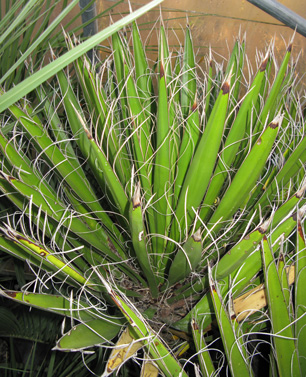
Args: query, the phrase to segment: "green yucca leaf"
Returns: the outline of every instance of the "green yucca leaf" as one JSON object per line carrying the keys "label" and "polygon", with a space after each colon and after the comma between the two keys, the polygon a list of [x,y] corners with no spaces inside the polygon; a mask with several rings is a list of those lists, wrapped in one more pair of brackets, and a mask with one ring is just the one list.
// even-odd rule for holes
{"label": "green yucca leaf", "polygon": [[[36,259],[34,255],[30,257],[28,252],[24,250],[24,248],[13,242],[4,236],[2,234],[0,237],[0,243],[1,249],[10,255],[23,261],[29,260],[34,266],[40,267],[41,265],[41,259],[37,257]],[[49,270],[53,272],[52,268],[47,265],[45,265],[46,270],[49,271]]]}
{"label": "green yucca leaf", "polygon": [[[253,231],[248,234],[227,252],[221,259],[216,266],[216,275],[214,275],[217,280],[221,279],[234,271],[244,260],[250,256],[250,255],[257,247],[272,223],[274,227],[280,226],[280,230],[275,232],[278,236],[283,230],[287,233],[292,231],[291,227],[292,223],[291,220],[284,228],[284,223],[281,222],[288,217],[296,207],[304,193],[305,188],[302,188],[272,214],[271,218],[267,220]],[[273,239],[277,239],[277,237],[272,232]]]}
{"label": "green yucca leaf", "polygon": [[48,198],[41,193],[38,188],[32,187],[13,177],[7,176],[6,174],[2,173],[3,178],[7,181],[12,188],[22,194],[26,198],[30,198],[34,205],[39,208],[51,218],[58,222],[64,227],[74,232],[91,245],[94,246],[113,259],[118,261],[121,259],[107,246],[110,240],[107,234],[103,230],[102,228],[95,230],[96,235],[88,232],[88,227],[78,217],[73,215],[73,213],[69,213],[68,209],[57,202],[49,202]]}
{"label": "green yucca leaf", "polygon": [[153,86],[151,74],[146,56],[137,25],[134,21],[132,29],[133,42],[135,65],[135,77],[137,90],[139,97],[142,101],[143,106],[148,116],[151,112],[152,97],[153,91]]}
{"label": "green yucca leaf", "polygon": [[109,163],[105,155],[93,137],[87,126],[86,121],[78,101],[74,94],[64,73],[59,71],[58,76],[59,82],[64,99],[65,110],[74,134],[78,135],[77,142],[84,156],[88,161],[95,177],[103,189],[107,185],[112,194],[115,204],[122,215],[126,214],[128,203],[127,197],[123,188],[118,178]]}
{"label": "green yucca leaf", "polygon": [[277,188],[287,184],[291,178],[297,175],[297,174],[302,168],[306,161],[306,138],[304,137],[298,144],[287,159],[285,163],[275,176],[273,180],[268,179],[263,187],[263,193],[261,198],[257,202],[257,207],[259,205],[263,207],[268,204],[272,197],[273,193],[277,193]]}
{"label": "green yucca leaf", "polygon": [[117,86],[116,91],[117,95],[119,94],[120,101],[121,103],[122,119],[125,120],[127,119],[127,99],[125,85],[125,78],[124,65],[127,64],[131,67],[129,60],[127,55],[126,57],[126,50],[124,47],[121,37],[120,33],[114,33],[112,37],[112,49],[114,56],[114,61],[116,84]]}
{"label": "green yucca leaf", "polygon": [[[206,191],[214,166],[220,144],[223,131],[228,99],[229,89],[229,83],[225,82],[222,87],[219,97],[200,141],[183,183],[180,193],[176,210],[176,214],[179,224],[173,222],[170,235],[174,239],[179,239],[179,233],[184,230],[185,224],[189,227],[195,216],[194,212],[200,204]],[[203,161],[205,161],[205,167],[203,168]]]}
{"label": "green yucca leaf", "polygon": [[[166,81],[163,62],[160,62],[160,73],[158,95],[158,104],[156,142],[156,151],[154,163],[154,182],[153,187],[155,196],[154,200],[155,202],[154,206],[156,211],[155,218],[155,227],[156,231],[159,235],[164,236],[166,232],[166,215],[170,212],[166,210],[169,205],[169,199],[171,196],[171,192],[172,186],[170,186],[171,171],[170,160],[171,162],[169,117],[168,110],[168,103],[167,96]],[[165,240],[163,237],[156,237],[156,253],[162,254],[164,250]]]}
{"label": "green yucca leaf", "polygon": [[218,231],[223,224],[220,222],[221,218],[223,222],[230,218],[239,208],[244,206],[244,201],[248,200],[248,196],[250,192],[257,180],[259,175],[261,172],[270,153],[277,135],[278,129],[281,124],[282,117],[278,116],[275,120],[271,122],[260,137],[258,138],[256,143],[240,167],[234,178],[213,215],[210,220],[210,229],[214,224],[214,232]]}
{"label": "green yucca leaf", "polygon": [[[180,92],[178,88],[179,84],[179,72],[175,75],[172,73],[171,60],[166,32],[163,26],[161,24],[159,39],[159,75],[163,72],[167,93],[167,104],[168,108],[167,113],[169,133],[169,147],[170,161],[169,166],[170,170],[169,183],[167,190],[166,221],[165,229],[169,227],[172,219],[171,213],[176,204],[176,199],[177,195],[172,196],[173,188],[173,184],[169,184],[178,179],[177,175],[178,169],[176,165],[181,141],[180,138],[180,133],[179,118],[177,113],[180,108],[179,103],[179,96]],[[160,106],[167,107],[162,102]]]}
{"label": "green yucca leaf", "polygon": [[213,375],[215,372],[215,368],[212,361],[211,356],[210,356],[208,347],[206,345],[204,338],[204,330],[206,329],[202,329],[198,322],[194,319],[192,319],[191,326],[192,331],[193,339],[196,349],[201,371],[204,377],[208,377]]}
{"label": "green yucca leaf", "polygon": [[305,292],[304,288],[306,283],[306,249],[305,238],[303,228],[301,224],[300,219],[298,219],[297,226],[297,230],[298,230],[296,235],[297,239],[296,245],[295,266],[295,311],[295,335],[297,347],[299,364],[302,372],[306,369],[306,343],[305,339],[306,323],[305,308],[306,304],[305,299]]}
{"label": "green yucca leaf", "polygon": [[[303,187],[287,201],[268,219],[253,231],[246,235],[241,239],[223,256],[213,268],[213,276],[218,280],[224,278],[230,274],[237,281],[236,286],[236,292],[239,293],[253,276],[261,269],[261,259],[258,250],[258,246],[264,235],[273,223],[273,228],[272,237],[274,242],[282,236],[288,237],[296,225],[295,210],[297,205],[303,205],[306,199],[301,199],[305,191],[305,187]],[[208,280],[206,275],[200,282],[192,284],[192,287],[184,286],[181,290],[177,290],[177,301],[183,297],[187,296],[193,292],[201,291],[208,286]]]}
{"label": "green yucca leaf", "polygon": [[71,267],[68,261],[63,261],[61,256],[55,255],[46,248],[38,244],[33,240],[28,237],[26,238],[21,234],[11,229],[4,229],[0,229],[5,233],[8,238],[22,247],[26,251],[39,257],[43,260],[54,266],[53,270],[57,270],[64,273],[69,277],[78,282],[79,284],[90,287],[94,287],[91,281],[86,279],[79,270],[75,266]]}
{"label": "green yucca leaf", "polygon": [[128,103],[130,112],[131,122],[129,134],[133,141],[131,146],[136,158],[135,164],[136,168],[136,172],[140,177],[141,183],[147,199],[151,196],[152,185],[151,160],[153,157],[153,151],[151,143],[151,135],[148,117],[140,101],[133,79],[130,75],[128,65],[124,65],[125,70],[126,86],[126,90]]}
{"label": "green yucca leaf", "polygon": [[[238,252],[238,257],[245,261],[240,266],[230,274],[231,281],[235,282],[235,289],[233,293],[233,297],[237,296],[244,288],[248,286],[250,281],[262,268],[262,261],[260,252],[256,244],[253,251],[249,253],[247,258],[245,260]],[[200,319],[204,315],[203,326],[206,327],[212,322],[212,315],[208,315],[212,304],[210,295],[206,294],[200,300],[184,318],[176,322],[174,327],[184,331],[188,331],[188,327],[192,317],[196,312]],[[297,225],[297,215],[294,211],[296,207],[297,203],[296,201],[291,210],[284,216],[283,220],[270,235],[274,253],[279,248],[279,244],[277,242],[282,237],[288,238]],[[198,285],[193,284],[189,294],[196,291],[198,289],[202,290],[208,286],[209,282],[206,275]],[[305,213],[305,206],[302,206],[299,212],[301,217],[303,217]],[[226,286],[222,287],[222,292],[226,291]],[[182,296],[187,296],[188,292],[186,291]],[[242,244],[246,241],[242,239]]]}
{"label": "green yucca leaf", "polygon": [[181,190],[186,173],[194,155],[194,152],[197,146],[200,135],[200,124],[198,107],[196,101],[192,105],[189,116],[188,116],[184,125],[183,135],[179,151],[177,165],[174,194],[174,198],[178,198]]}
{"label": "green yucca leaf", "polygon": [[141,206],[140,189],[140,185],[138,184],[135,191],[130,207],[129,214],[129,218],[131,230],[133,247],[137,258],[137,260],[148,281],[152,296],[157,297],[158,295],[157,284],[155,276],[152,269],[150,257],[150,247],[148,242],[144,223],[143,219],[143,215]]}
{"label": "green yucca leaf", "polygon": [[[291,54],[292,48],[292,44],[291,42],[287,48],[287,51],[276,77],[270,92],[260,116],[256,126],[255,125],[254,133],[255,135],[263,129],[265,124],[271,122],[274,112],[271,110],[274,110],[275,102],[276,99],[279,94],[289,61]],[[255,142],[255,137],[254,140]]]}
{"label": "green yucca leaf", "polygon": [[195,61],[192,41],[191,37],[190,28],[187,26],[185,34],[185,40],[183,60],[182,75],[182,81],[181,98],[180,98],[182,110],[184,117],[187,117],[190,109],[194,101],[196,93],[196,84],[195,65]]}
{"label": "green yucca leaf", "polygon": [[[76,155],[76,152],[72,145],[72,140],[68,139],[59,115],[53,105],[48,98],[50,98],[43,86],[41,86],[35,90],[39,99],[40,103],[43,103],[43,111],[45,118],[49,119],[51,131],[50,136],[57,140],[57,146],[61,151],[64,155],[68,155],[70,164],[76,169],[80,175],[82,173],[79,162]],[[86,177],[84,173],[82,179],[85,183]]]}
{"label": "green yucca leaf", "polygon": [[238,104],[239,99],[239,95],[241,84],[243,72],[245,57],[245,39],[241,40],[243,41],[239,41],[238,48],[239,46],[239,51],[237,59],[237,64],[238,64],[237,68],[236,79],[235,83],[233,84],[232,85],[234,89],[233,97],[236,101]]}
{"label": "green yucca leaf", "polygon": [[[169,84],[173,78],[172,73],[171,60],[168,43],[168,39],[163,25],[160,26],[159,45],[159,65],[163,63],[163,68],[164,74],[166,78],[166,83]],[[174,81],[171,86],[172,91],[175,90]],[[161,67],[159,66],[159,71],[160,73],[161,71]]]}
{"label": "green yucca leaf", "polygon": [[84,92],[89,112],[92,116],[95,127],[94,133],[98,144],[103,146],[103,150],[107,151],[108,159],[123,186],[124,186],[130,177],[130,167],[125,157],[127,155],[126,148],[118,141],[119,131],[112,126],[112,110],[106,103],[105,99],[107,96],[103,89],[99,79],[90,68],[89,62],[84,56],[84,60],[78,59],[75,65],[79,78],[80,83]]}
{"label": "green yucca leaf", "polygon": [[210,290],[215,312],[219,327],[222,340],[224,347],[230,370],[233,376],[252,376],[253,374],[250,367],[247,362],[246,355],[246,351],[243,346],[238,339],[233,328],[232,322],[229,317],[232,314],[227,312],[219,292],[217,290],[218,288],[215,281],[213,279],[210,271],[209,270],[210,286]]}
{"label": "green yucca leaf", "polygon": [[9,297],[16,301],[19,301],[26,304],[62,315],[74,318],[78,320],[87,321],[97,318],[99,315],[90,305],[85,302],[77,301],[73,299],[69,298],[69,299],[61,295],[56,295],[24,292],[3,290],[0,294],[5,297]]}
{"label": "green yucca leaf", "polygon": [[203,201],[200,218],[204,220],[207,219],[211,207],[218,196],[222,188],[229,173],[228,170],[233,163],[236,157],[247,127],[248,122],[250,122],[252,109],[257,99],[263,77],[264,77],[267,59],[266,57],[262,63],[256,76],[247,94],[242,103],[237,116],[233,123],[228,135],[216,169],[208,190]]}
{"label": "green yucca leaf", "polygon": [[275,335],[273,341],[275,348],[278,371],[280,376],[294,375],[297,376],[301,375],[298,361],[296,348],[294,342],[294,337],[291,326],[287,307],[282,290],[276,266],[274,262],[271,248],[266,237],[264,237],[261,247],[264,267],[265,283],[272,328]]}
{"label": "green yucca leaf", "polygon": [[207,81],[205,97],[205,114],[207,119],[209,118],[210,112],[210,104],[211,94],[213,86],[213,64],[212,57],[211,48],[209,49],[208,68]]}
{"label": "green yucca leaf", "polygon": [[[16,106],[11,106],[10,110],[13,114],[21,123],[28,135],[31,135],[33,141],[38,150],[43,152],[49,162],[55,166],[55,170],[59,173],[69,186],[74,188],[75,193],[86,203],[90,203],[89,207],[102,218],[103,223],[111,229],[112,223],[102,208],[97,202],[97,198],[90,188],[90,185],[79,163],[78,165],[74,155],[69,158],[61,152],[43,128],[43,126],[40,122],[35,122],[23,111]],[[21,173],[26,183],[33,185],[37,185],[47,197],[52,198],[55,202],[59,201],[57,195],[51,191],[47,184],[42,179],[42,177],[35,177],[29,162],[25,156],[21,156],[15,151],[11,145],[6,145],[5,139],[1,138],[2,149],[7,157],[11,159],[11,163],[26,172],[25,174]]]}
{"label": "green yucca leaf", "polygon": [[140,314],[132,310],[126,302],[122,300],[120,296],[114,292],[106,280],[101,277],[102,282],[117,306],[124,315],[130,324],[130,328],[133,335],[136,339],[141,339],[151,357],[165,376],[174,377],[178,376],[187,377],[187,375],[173,355],[169,351],[166,347],[163,342],[145,322]]}
{"label": "green yucca leaf", "polygon": [[188,276],[190,272],[196,269],[201,260],[202,252],[201,232],[199,228],[199,230],[190,236],[184,244],[182,248],[179,249],[174,258],[171,264],[168,277],[168,284],[172,285],[178,281],[183,279]]}
{"label": "green yucca leaf", "polygon": [[83,323],[79,324],[75,326],[67,333],[62,336],[58,341],[56,345],[53,349],[54,350],[78,351],[82,349],[91,347],[105,343],[109,343],[119,332],[123,324],[123,321],[117,320],[115,318],[105,319],[100,318]]}

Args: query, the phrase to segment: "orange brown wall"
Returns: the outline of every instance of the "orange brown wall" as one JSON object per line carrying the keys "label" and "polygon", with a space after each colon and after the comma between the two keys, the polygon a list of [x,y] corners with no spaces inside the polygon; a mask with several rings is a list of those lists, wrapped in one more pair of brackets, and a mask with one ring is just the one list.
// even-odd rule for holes
{"label": "orange brown wall", "polygon": [[[245,0],[166,0],[161,4],[162,15],[166,26],[171,30],[169,43],[175,48],[179,42],[184,40],[183,31],[187,21],[191,27],[194,44],[198,51],[198,60],[207,55],[210,44],[217,61],[219,55],[228,58],[234,42],[238,35],[246,35],[246,51],[254,69],[257,69],[254,58],[257,50],[264,52],[271,40],[275,38],[275,54],[279,63],[285,52],[286,46],[293,34],[293,30],[283,25],[275,19]],[[156,8],[138,21],[144,40],[149,36],[147,43],[154,49],[157,43],[156,32],[151,31],[160,14],[160,8]],[[306,38],[296,33],[293,45],[293,55],[295,60],[299,55],[298,70],[302,76],[306,70],[305,52],[306,48]],[[280,0],[279,2],[306,19],[306,2],[302,0]],[[128,1],[125,1],[114,9],[111,13],[114,20],[128,11]],[[115,1],[97,0],[97,7],[98,13],[113,5]],[[145,4],[149,1],[139,0],[131,2],[133,9],[137,9],[141,5]],[[99,28],[107,26],[109,21],[106,17],[99,21]]]}

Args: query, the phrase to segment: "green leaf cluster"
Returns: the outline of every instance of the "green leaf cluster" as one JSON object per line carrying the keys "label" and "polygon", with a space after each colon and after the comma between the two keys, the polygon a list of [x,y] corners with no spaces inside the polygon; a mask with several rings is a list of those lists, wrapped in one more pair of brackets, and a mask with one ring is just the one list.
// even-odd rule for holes
{"label": "green leaf cluster", "polygon": [[[274,71],[274,56],[270,47],[260,63],[254,76],[246,77],[244,68],[245,50],[244,40],[237,40],[225,70],[209,56],[207,72],[199,74],[190,29],[186,28],[184,46],[175,56],[167,44],[167,31],[160,24],[157,62],[153,67],[149,62],[135,21],[127,35],[116,31],[159,3],[156,0],[83,43],[65,33],[66,51],[58,57],[52,50],[52,62],[11,89],[1,92],[0,190],[9,206],[3,209],[0,228],[0,247],[2,251],[31,264],[36,281],[34,290],[21,292],[3,289],[1,294],[16,301],[61,314],[76,321],[71,330],[58,339],[55,349],[79,351],[96,346],[110,346],[124,327],[128,328],[131,346],[138,342],[133,354],[127,349],[125,355],[110,356],[103,375],[107,376],[141,348],[151,363],[144,363],[166,376],[188,376],[181,356],[186,344],[197,352],[198,360],[192,359],[196,369],[206,376],[218,373],[218,365],[209,351],[215,339],[208,329],[216,321],[227,366],[233,376],[254,375],[250,336],[259,332],[271,333],[271,373],[284,376],[303,375],[306,347],[303,339],[305,299],[303,293],[305,246],[303,224],[305,213],[305,177],[306,147],[303,97],[299,95],[294,69],[290,62],[292,45],[290,41],[280,68]],[[235,301],[243,294],[255,288],[264,289],[266,297],[265,305],[246,308],[247,316],[235,311]],[[111,35],[112,53],[106,61],[92,64],[84,53]],[[171,341],[159,331],[165,327],[185,340]],[[288,266],[295,266],[294,295],[287,274]],[[47,293],[51,286],[56,287],[57,295]],[[31,102],[20,98],[30,93]]]}

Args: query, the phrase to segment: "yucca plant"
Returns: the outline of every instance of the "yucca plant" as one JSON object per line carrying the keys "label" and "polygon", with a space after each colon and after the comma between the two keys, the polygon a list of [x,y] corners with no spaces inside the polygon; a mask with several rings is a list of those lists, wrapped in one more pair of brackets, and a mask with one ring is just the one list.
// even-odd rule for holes
{"label": "yucca plant", "polygon": [[[190,375],[217,376],[222,368],[227,368],[233,376],[256,375],[255,360],[260,341],[269,343],[270,371],[273,375],[294,376],[303,375],[306,347],[304,339],[305,301],[302,292],[305,276],[305,244],[303,223],[305,212],[305,137],[303,96],[299,95],[297,78],[290,62],[292,41],[279,68],[271,45],[260,59],[255,75],[244,69],[244,40],[237,40],[226,66],[215,64],[211,53],[207,60],[208,72],[203,72],[197,68],[190,30],[187,26],[183,51],[170,52],[164,27],[160,26],[158,55],[154,64],[149,63],[135,22],[130,33],[113,33],[109,58],[94,67],[85,56],[76,56],[85,45],[66,35],[69,60],[55,57],[50,66],[57,77],[47,82],[53,76],[45,70],[21,89],[16,87],[2,95],[1,164],[0,186],[3,196],[0,246],[2,250],[30,264],[36,278],[21,291],[2,290],[1,294],[20,302],[61,314],[71,319],[71,330],[63,334],[54,349],[86,352],[95,351],[95,346],[112,348],[102,376],[117,373],[129,357],[141,364],[141,375],[185,376]],[[32,103],[20,97],[34,88]],[[218,338],[222,339],[222,346],[214,347]],[[58,67],[72,62],[65,71]]]}

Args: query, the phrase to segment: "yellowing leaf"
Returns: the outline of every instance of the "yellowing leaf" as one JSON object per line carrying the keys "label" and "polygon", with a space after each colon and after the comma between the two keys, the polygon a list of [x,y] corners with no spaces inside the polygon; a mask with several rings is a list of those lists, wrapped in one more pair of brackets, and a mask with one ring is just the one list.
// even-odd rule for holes
{"label": "yellowing leaf", "polygon": [[141,348],[143,347],[143,343],[139,341],[135,341],[135,340],[130,334],[128,326],[122,333],[112,351],[107,363],[106,369],[101,377],[106,377],[111,374],[121,366]]}
{"label": "yellowing leaf", "polygon": [[141,373],[140,377],[158,377],[159,371],[159,370],[150,359],[145,359],[142,365]]}

